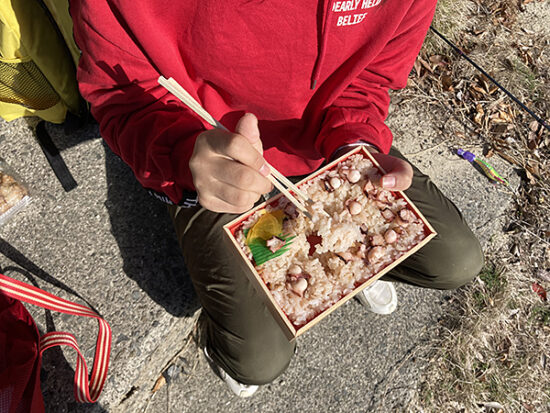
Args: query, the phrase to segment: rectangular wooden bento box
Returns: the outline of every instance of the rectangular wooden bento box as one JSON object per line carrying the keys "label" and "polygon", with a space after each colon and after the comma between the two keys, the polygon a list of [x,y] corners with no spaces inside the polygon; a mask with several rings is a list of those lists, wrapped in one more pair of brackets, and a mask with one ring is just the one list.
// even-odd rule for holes
{"label": "rectangular wooden bento box", "polygon": [[[425,237],[419,242],[414,245],[395,260],[387,265],[364,281],[356,285],[352,291],[344,295],[336,302],[312,318],[302,325],[295,325],[276,302],[268,287],[256,269],[253,262],[248,258],[236,239],[236,234],[242,226],[245,221],[258,211],[264,209],[269,205],[275,205],[283,194],[278,194],[232,221],[224,226],[224,233],[235,248],[235,258],[241,261],[242,268],[264,300],[269,309],[289,340],[293,339],[302,334],[329,314],[382,276],[425,245],[436,235],[435,230],[405,194],[400,191],[392,192],[396,199],[403,199],[407,209],[411,210],[422,225]],[[340,164],[353,155],[358,154],[370,160],[382,176],[384,171],[368,151],[363,147],[359,147],[327,165],[296,184],[299,187],[329,170],[338,169]]]}

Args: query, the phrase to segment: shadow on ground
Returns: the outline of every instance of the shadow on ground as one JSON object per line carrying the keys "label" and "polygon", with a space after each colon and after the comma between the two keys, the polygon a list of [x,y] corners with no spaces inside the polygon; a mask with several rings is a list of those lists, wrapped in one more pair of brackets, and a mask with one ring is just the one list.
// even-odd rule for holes
{"label": "shadow on ground", "polygon": [[129,167],[104,144],[108,193],[105,205],[109,213],[112,233],[117,243],[124,262],[123,267],[124,273],[138,284],[153,300],[171,314],[178,317],[191,316],[199,306],[192,288],[166,206],[148,194],[138,183]]}
{"label": "shadow on ground", "polygon": [[[100,194],[105,200],[105,206],[110,225],[110,230],[122,259],[122,268],[115,268],[117,277],[129,277],[160,307],[175,317],[191,317],[199,307],[174,232],[165,204],[149,195],[138,183],[129,167],[103,143],[106,176],[97,178],[107,183],[107,195]],[[79,404],[74,400],[73,391],[74,371],[61,349],[55,348],[44,353],[41,376],[47,412],[63,413],[68,412],[87,412],[102,413],[107,411],[100,403],[90,404]],[[81,291],[75,291],[40,268],[0,237],[0,250],[14,265],[3,270],[18,272],[30,280],[34,277],[62,289],[86,302],[89,297]],[[99,138],[98,127],[94,124],[89,124],[69,134],[65,134],[62,126],[48,124],[47,128],[55,145],[61,152],[62,157],[70,159],[70,148]],[[104,161],[96,154],[92,153],[81,158],[87,164]],[[50,314],[46,311],[46,331],[52,331],[56,327]],[[76,176],[83,188],[88,184],[84,178]],[[76,169],[73,165],[72,172],[76,174]],[[140,326],[133,326],[136,331]]]}

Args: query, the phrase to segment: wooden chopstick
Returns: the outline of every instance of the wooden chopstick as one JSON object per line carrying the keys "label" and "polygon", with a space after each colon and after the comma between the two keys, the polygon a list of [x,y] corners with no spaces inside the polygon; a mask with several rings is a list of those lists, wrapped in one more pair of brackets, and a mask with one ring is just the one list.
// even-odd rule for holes
{"label": "wooden chopstick", "polygon": [[211,115],[176,81],[172,78],[167,79],[161,75],[157,81],[170,92],[181,100],[185,104],[197,114],[200,116],[213,127],[229,131],[225,126],[218,121]]}
{"label": "wooden chopstick", "polygon": [[315,203],[314,202],[309,196],[302,191],[282,174],[277,170],[270,165],[268,164],[271,170],[271,172],[277,179],[283,183],[289,188],[293,190],[297,195],[305,201],[311,204]]}
{"label": "wooden chopstick", "polygon": [[[225,126],[218,121],[211,115],[173,78],[167,79],[161,75],[157,81],[170,92],[179,99],[198,115],[202,117],[205,121],[213,127],[229,131]],[[281,173],[268,163],[270,170],[270,175],[267,177],[274,186],[287,197],[287,199],[291,202],[305,215],[311,220],[312,216],[307,210],[306,206],[293,196],[284,186],[284,184],[311,205],[313,202],[305,193],[298,188]]]}
{"label": "wooden chopstick", "polygon": [[305,215],[310,219],[312,219],[312,215],[307,211],[306,207],[287,190],[276,178],[269,174],[268,178],[273,185],[281,192],[285,195],[285,197],[299,209]]}

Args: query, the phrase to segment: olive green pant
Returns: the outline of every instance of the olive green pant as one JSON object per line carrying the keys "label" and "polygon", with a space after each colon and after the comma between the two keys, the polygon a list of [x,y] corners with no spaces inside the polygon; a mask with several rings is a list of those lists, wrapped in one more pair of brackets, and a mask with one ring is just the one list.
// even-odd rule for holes
{"label": "olive green pant", "polygon": [[[243,271],[243,266],[223,233],[222,226],[234,219],[237,215],[215,213],[204,209],[198,214],[200,206],[187,209],[171,206],[169,209],[188,270],[206,318],[206,345],[214,361],[235,379],[244,384],[264,384],[272,381],[286,369],[294,352],[295,342],[289,342]],[[469,228],[455,205],[441,193],[428,177],[414,167],[414,176],[411,187],[405,192],[436,230],[438,235],[416,253],[386,275],[382,279],[403,282],[428,288],[443,289],[452,289],[462,286],[478,274],[483,264],[483,255],[478,241]],[[403,158],[402,154],[393,148],[390,154]]]}

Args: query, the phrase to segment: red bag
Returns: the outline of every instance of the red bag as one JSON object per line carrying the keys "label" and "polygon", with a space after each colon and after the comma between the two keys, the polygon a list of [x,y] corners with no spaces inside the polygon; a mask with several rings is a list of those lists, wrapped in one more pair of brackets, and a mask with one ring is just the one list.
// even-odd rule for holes
{"label": "red bag", "polygon": [[[62,299],[37,288],[0,274],[0,413],[44,413],[44,405],[40,387],[40,370],[42,353],[49,348],[62,345],[70,346],[76,350],[78,356],[76,365],[74,390],[76,401],[94,403],[101,393],[107,374],[111,343],[111,331],[109,325],[96,313],[88,307]],[[41,307],[69,314],[95,318],[99,321],[99,332],[91,377],[88,379],[88,368],[73,335],[63,332],[50,332],[40,337],[34,321],[28,312],[18,300],[37,305]]]}

